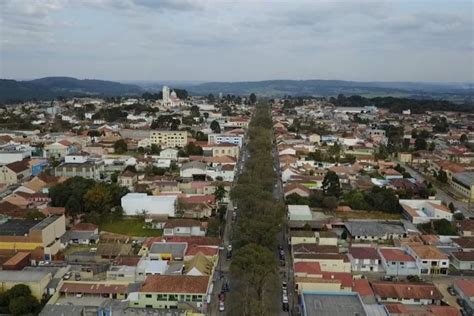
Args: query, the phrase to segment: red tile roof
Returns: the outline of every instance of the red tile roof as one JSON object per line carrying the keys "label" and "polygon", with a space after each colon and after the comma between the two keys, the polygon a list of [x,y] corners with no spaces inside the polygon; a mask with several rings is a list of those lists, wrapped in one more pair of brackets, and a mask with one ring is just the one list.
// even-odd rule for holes
{"label": "red tile roof", "polygon": [[382,256],[388,261],[410,262],[415,260],[413,257],[399,249],[391,249],[383,248],[379,250]]}
{"label": "red tile roof", "polygon": [[374,296],[373,290],[372,289],[367,279],[355,279],[357,280],[353,280],[353,289],[351,289],[355,292],[358,292],[360,296]]}
{"label": "red tile roof", "polygon": [[294,263],[294,272],[297,273],[317,274],[321,274],[321,268],[319,262],[298,262]]}
{"label": "red tile roof", "polygon": [[193,245],[189,247],[188,247],[185,255],[188,256],[194,256],[199,253],[201,253],[205,256],[214,256],[218,255],[219,251],[218,247],[213,247],[201,246]]}
{"label": "red tile roof", "polygon": [[456,280],[454,283],[458,288],[462,290],[467,297],[474,297],[474,280],[466,280],[462,279],[460,280]]}
{"label": "red tile roof", "polygon": [[86,223],[82,222],[84,223],[79,223],[71,227],[71,231],[94,231],[99,228],[98,227],[98,226],[91,223]]}
{"label": "red tile roof", "polygon": [[372,287],[375,295],[385,298],[414,299],[433,299],[440,300],[444,297],[435,285],[429,284],[421,284],[399,283],[373,282]]}
{"label": "red tile roof", "polygon": [[349,252],[353,258],[360,259],[380,259],[380,256],[375,248],[369,247],[350,247]]}
{"label": "red tile roof", "polygon": [[151,275],[147,277],[140,290],[140,292],[165,293],[175,293],[206,294],[208,289],[209,281],[209,276],[198,276],[176,275]]}
{"label": "red tile roof", "polygon": [[70,282],[66,282],[61,286],[60,292],[65,293],[73,293],[96,294],[106,294],[113,293],[118,294],[127,293],[128,285],[122,284],[110,284],[84,283]]}
{"label": "red tile roof", "polygon": [[323,279],[328,280],[338,280],[340,281],[342,286],[348,288],[352,288],[353,284],[353,280],[352,275],[351,273],[341,272],[322,272]]}

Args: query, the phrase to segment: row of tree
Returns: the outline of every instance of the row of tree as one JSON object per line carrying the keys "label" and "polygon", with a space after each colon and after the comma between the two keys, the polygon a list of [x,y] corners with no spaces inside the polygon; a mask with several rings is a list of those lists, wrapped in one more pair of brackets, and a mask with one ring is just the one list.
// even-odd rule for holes
{"label": "row of tree", "polygon": [[233,232],[233,245],[237,249],[231,265],[231,272],[236,280],[238,296],[232,297],[235,306],[230,311],[232,315],[275,315],[279,306],[275,301],[278,280],[277,275],[277,262],[274,254],[276,235],[281,229],[284,208],[283,204],[274,198],[272,193],[276,182],[276,174],[273,168],[272,149],[272,141],[273,137],[270,107],[265,103],[260,103],[257,107],[248,130],[249,141],[248,146],[250,157],[246,162],[244,171],[231,193],[232,200],[238,207],[238,219]]}

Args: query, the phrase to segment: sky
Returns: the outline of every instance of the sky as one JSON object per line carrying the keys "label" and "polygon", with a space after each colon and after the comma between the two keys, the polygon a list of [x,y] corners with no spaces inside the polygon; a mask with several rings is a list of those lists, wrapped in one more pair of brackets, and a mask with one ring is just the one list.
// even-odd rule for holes
{"label": "sky", "polygon": [[66,76],[123,81],[139,80],[148,81],[249,81],[279,79],[333,79],[363,81],[428,81],[455,82],[474,81],[474,1],[468,0],[240,0],[0,0],[0,78],[29,79],[51,76]]}

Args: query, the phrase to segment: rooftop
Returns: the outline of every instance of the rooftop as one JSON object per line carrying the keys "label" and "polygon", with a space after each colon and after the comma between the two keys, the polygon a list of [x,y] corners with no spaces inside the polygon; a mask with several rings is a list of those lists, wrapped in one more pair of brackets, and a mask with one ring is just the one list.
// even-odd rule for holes
{"label": "rooftop", "polygon": [[187,293],[206,294],[207,292],[210,276],[192,276],[178,275],[174,276],[168,275],[151,275],[147,277],[140,290],[140,292],[168,293]]}
{"label": "rooftop", "polygon": [[42,221],[38,220],[35,220],[11,219],[6,222],[1,224],[0,225],[0,236],[23,236],[29,233],[30,229],[34,227],[36,225]]}
{"label": "rooftop", "polygon": [[355,293],[338,293],[316,292],[303,292],[302,299],[302,303],[304,307],[305,315],[332,316],[367,316],[364,306],[358,295]]}
{"label": "rooftop", "polygon": [[406,231],[402,223],[396,222],[381,222],[369,221],[371,222],[363,221],[349,221],[344,224],[346,228],[352,236],[384,236],[388,234],[401,235],[405,234]]}
{"label": "rooftop", "polygon": [[372,282],[372,287],[374,291],[375,295],[386,298],[393,298],[416,299],[434,299],[441,300],[444,296],[440,292],[435,285],[431,284],[398,283],[376,282]]}

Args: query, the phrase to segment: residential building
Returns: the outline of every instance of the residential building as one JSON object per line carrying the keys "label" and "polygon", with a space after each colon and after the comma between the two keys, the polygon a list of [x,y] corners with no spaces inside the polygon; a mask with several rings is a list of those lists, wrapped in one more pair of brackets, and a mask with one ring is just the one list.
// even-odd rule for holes
{"label": "residential building", "polygon": [[365,272],[369,271],[372,272],[378,272],[383,271],[382,261],[379,253],[376,248],[372,247],[351,247],[349,250],[348,256],[351,262],[352,272]]}
{"label": "residential building", "polygon": [[393,239],[400,239],[407,236],[407,232],[404,226],[401,222],[389,222],[367,221],[359,221],[354,220],[343,223],[350,236],[353,242],[360,242],[375,241]]}
{"label": "residential building", "polygon": [[10,289],[16,285],[23,284],[29,287],[33,296],[40,301],[42,300],[44,296],[47,292],[47,287],[52,278],[52,276],[50,272],[44,270],[32,271],[10,271],[0,271],[0,287],[2,291],[6,291]]}
{"label": "residential building", "polygon": [[19,183],[25,181],[31,177],[32,171],[28,159],[18,161],[7,164],[0,167],[0,183],[10,185]]}
{"label": "residential building", "polygon": [[163,147],[168,148],[183,147],[188,143],[187,135],[187,131],[180,131],[158,130],[154,130],[150,132],[150,143],[160,145]]}
{"label": "residential building", "polygon": [[366,311],[366,309],[360,297],[357,293],[349,292],[329,292],[307,291],[303,291],[300,296],[301,300],[300,307],[301,305],[301,315],[306,316],[316,315],[321,316],[351,315],[366,316],[370,316]]}
{"label": "residential building", "polygon": [[53,157],[57,159],[63,157],[76,151],[77,151],[77,148],[70,141],[64,140],[60,140],[60,141],[49,144],[44,147],[44,153],[47,158]]}
{"label": "residential building", "polygon": [[467,198],[470,202],[474,201],[474,172],[470,171],[472,172],[462,172],[453,174],[453,175],[450,182],[449,182],[452,187],[463,196]]}
{"label": "residential building", "polygon": [[410,200],[402,199],[398,201],[402,207],[404,211],[404,216],[414,224],[420,224],[427,223],[431,221],[436,220],[445,219],[449,221],[452,221],[453,214],[451,212],[447,207],[443,205],[441,200]]}
{"label": "residential building", "polygon": [[163,232],[163,236],[205,236],[206,230],[200,221],[191,219],[173,219],[167,221],[164,226]]}
{"label": "residential building", "polygon": [[440,305],[441,301],[444,297],[435,285],[431,284],[405,283],[379,282],[372,282],[372,288],[378,302],[381,303],[400,303],[408,305]]}
{"label": "residential building", "polygon": [[183,305],[186,306],[192,305],[201,310],[205,306],[206,297],[210,290],[210,284],[211,278],[208,276],[199,276],[179,275],[175,276],[167,275],[152,275],[148,276],[136,295],[130,295],[130,306],[163,309],[171,309],[178,308]]}
{"label": "residential building", "polygon": [[449,257],[434,246],[424,245],[417,245],[410,245],[407,249],[408,253],[409,253],[415,258],[417,266],[420,268],[420,273],[428,275],[431,274],[448,274],[449,264]]}
{"label": "residential building", "polygon": [[416,263],[415,258],[408,253],[406,251],[404,248],[395,248],[379,248],[378,250],[381,260],[381,264],[387,275],[392,276],[420,275],[420,270]]}
{"label": "residential building", "polygon": [[217,144],[217,145],[222,144],[232,144],[237,145],[242,148],[243,140],[243,135],[225,134],[217,134],[213,133],[208,135],[208,144],[212,145]]}
{"label": "residential building", "polygon": [[464,252],[460,251],[462,252],[452,252],[449,257],[450,258],[450,262],[457,270],[470,271],[474,271],[474,253],[473,251],[469,252]]}
{"label": "residential building", "polygon": [[308,221],[313,219],[311,211],[308,205],[288,205],[288,219],[291,220],[308,220]]}
{"label": "residential building", "polygon": [[459,279],[461,280],[455,280],[453,286],[456,292],[463,301],[464,301],[468,308],[465,308],[470,310],[470,312],[474,312],[474,280]]}

